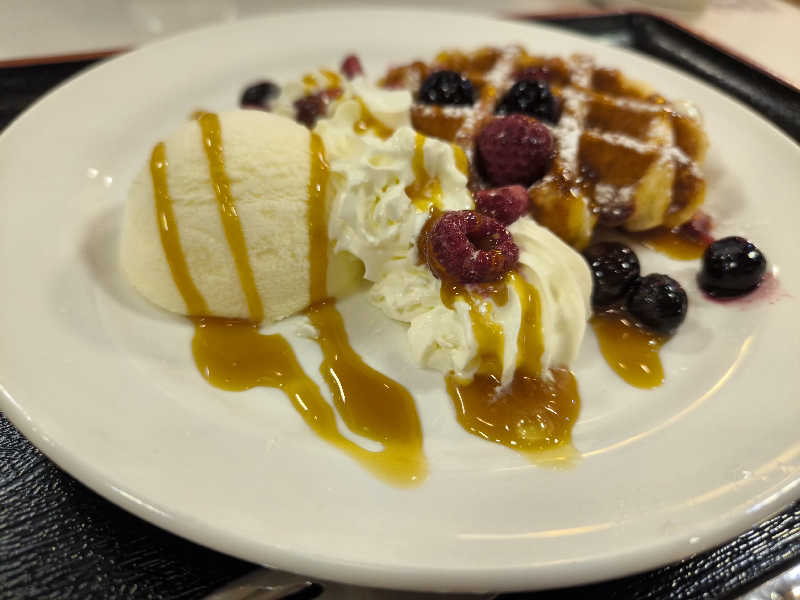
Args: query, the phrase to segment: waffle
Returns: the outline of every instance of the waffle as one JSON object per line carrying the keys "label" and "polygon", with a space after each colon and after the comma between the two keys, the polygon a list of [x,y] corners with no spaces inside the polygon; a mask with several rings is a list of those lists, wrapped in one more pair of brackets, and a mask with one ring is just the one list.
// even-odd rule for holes
{"label": "waffle", "polygon": [[[484,48],[471,53],[448,51],[440,53],[433,63],[415,62],[390,69],[380,83],[386,87],[405,88],[416,94],[423,80],[432,72],[444,69],[457,71],[470,80],[477,94],[473,106],[439,106],[414,102],[411,111],[412,124],[420,132],[460,144],[471,158],[477,133],[492,115],[498,102],[525,69],[534,69],[550,83],[552,93],[559,101],[561,113],[558,123],[550,128],[556,143],[556,154],[546,175],[529,188],[533,217],[578,249],[587,244],[595,226],[619,227],[632,232],[660,227],[675,228],[691,218],[705,198],[705,183],[699,166],[706,152],[707,138],[695,109],[688,104],[670,103],[644,84],[628,79],[616,70],[596,66],[590,57],[578,54],[565,59],[532,56],[517,46],[500,49]],[[470,185],[475,190],[486,186],[477,168],[472,167]]]}

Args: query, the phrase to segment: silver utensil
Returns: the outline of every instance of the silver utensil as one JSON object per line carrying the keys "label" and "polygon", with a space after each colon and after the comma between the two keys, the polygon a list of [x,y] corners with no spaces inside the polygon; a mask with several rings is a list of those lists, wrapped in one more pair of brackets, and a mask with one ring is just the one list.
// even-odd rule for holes
{"label": "silver utensil", "polygon": [[[203,600],[312,600],[323,595],[325,600],[446,600],[493,600],[497,595],[439,594],[408,592],[367,588],[328,582],[314,582],[301,576],[275,570],[259,569],[245,575],[206,596]],[[736,600],[800,600],[800,564],[796,564],[750,591],[736,598]]]}
{"label": "silver utensil", "polygon": [[492,600],[497,595],[442,594],[409,592],[369,588],[328,582],[313,582],[304,577],[280,571],[265,569],[258,569],[216,590],[202,600],[311,600],[320,596],[325,600]]}

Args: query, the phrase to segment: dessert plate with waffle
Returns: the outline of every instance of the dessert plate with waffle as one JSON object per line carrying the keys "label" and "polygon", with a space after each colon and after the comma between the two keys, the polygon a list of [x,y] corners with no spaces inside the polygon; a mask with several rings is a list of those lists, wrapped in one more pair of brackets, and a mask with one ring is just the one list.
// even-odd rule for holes
{"label": "dessert plate with waffle", "polygon": [[543,589],[625,575],[676,560],[723,542],[797,499],[800,471],[793,364],[799,348],[800,253],[794,241],[800,148],[772,124],[709,86],[644,56],[539,26],[435,11],[339,10],[282,15],[199,30],[137,50],[92,69],[39,102],[0,137],[2,309],[0,355],[3,410],[33,442],[62,467],[116,504],[179,535],[247,560],[325,579],[400,589],[474,592]]}

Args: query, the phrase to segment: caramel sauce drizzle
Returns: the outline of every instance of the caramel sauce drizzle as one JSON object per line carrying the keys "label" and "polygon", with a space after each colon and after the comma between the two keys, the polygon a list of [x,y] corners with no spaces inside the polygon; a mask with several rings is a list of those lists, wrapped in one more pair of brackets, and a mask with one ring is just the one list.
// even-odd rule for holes
{"label": "caramel sauce drizzle", "polygon": [[337,73],[328,69],[321,69],[320,71],[323,76],[326,80],[329,87],[336,87],[340,86],[341,82],[341,76]]}
{"label": "caramel sauce drizzle", "polygon": [[309,235],[309,257],[310,267],[309,304],[314,304],[326,300],[327,294],[328,240],[326,210],[326,193],[329,171],[329,167],[324,150],[324,146],[320,137],[312,132],[310,142],[311,168],[308,186],[308,201],[307,216]]}
{"label": "caramel sauce drizzle", "polygon": [[[419,484],[427,477],[428,469],[423,450],[422,430],[413,397],[402,385],[368,366],[350,345],[341,315],[330,300],[311,307],[308,311],[309,318],[319,333],[318,341],[324,355],[320,371],[332,393],[335,407],[348,429],[357,434],[382,444],[384,449],[372,453],[355,444],[344,449],[376,475],[397,485],[408,486]],[[326,440],[335,436],[329,430]]]}
{"label": "caramel sauce drizzle", "polygon": [[[325,217],[325,193],[328,169],[321,140],[312,134],[308,211],[311,264],[310,296],[317,301],[307,312],[317,330],[324,359],[319,370],[334,394],[334,405],[351,431],[383,444],[383,451],[369,451],[341,434],[337,426],[334,409],[326,402],[317,385],[304,371],[291,346],[281,335],[262,335],[255,320],[251,321],[194,316],[195,331],[192,346],[195,362],[203,377],[211,384],[225,390],[240,391],[259,386],[278,388],[285,393],[308,426],[325,441],[345,452],[375,476],[400,488],[417,485],[426,478],[428,470],[422,447],[422,431],[413,399],[405,388],[367,366],[350,345],[341,317],[332,302],[326,299],[327,257],[328,244]],[[167,182],[164,144],[158,144],[152,153],[151,166],[157,217],[160,225],[162,245],[175,282],[192,316],[207,313],[206,303],[191,279],[175,225]],[[237,253],[230,239],[244,241],[222,159],[221,134],[217,115],[202,114],[199,118],[221,216],[232,251]],[[237,260],[237,267],[246,261],[246,246],[245,255]],[[246,280],[239,269],[240,281],[244,289]]]}
{"label": "caramel sauce drizzle", "polygon": [[413,182],[405,188],[405,192],[419,211],[429,211],[433,208],[442,209],[442,188],[438,178],[430,176],[425,167],[424,152],[425,136],[417,132],[415,136],[415,149],[412,161],[412,168],[415,178]]}
{"label": "caramel sauce drizzle", "polygon": [[259,323],[263,318],[263,307],[248,256],[244,234],[231,191],[230,182],[225,169],[221,127],[218,116],[213,113],[204,113],[197,119],[202,131],[203,145],[207,157],[212,184],[217,200],[219,212],[225,235],[233,256],[239,280],[246,299],[251,320]]}
{"label": "caramel sauce drizzle", "polygon": [[464,151],[461,147],[456,144],[451,144],[453,151],[456,168],[463,174],[469,178],[469,161]]}
{"label": "caramel sauce drizzle", "polygon": [[[326,321],[334,325],[321,332],[321,341],[326,357],[320,368],[327,382],[335,392],[336,407],[351,430],[386,445],[382,452],[369,451],[341,434],[336,423],[335,411],[325,399],[316,383],[305,373],[289,343],[280,335],[262,335],[256,323],[224,319],[195,319],[196,330],[192,345],[196,365],[206,380],[216,387],[231,391],[242,391],[258,386],[278,388],[284,392],[309,428],[323,440],[346,453],[375,476],[398,487],[414,486],[426,478],[427,468],[421,449],[421,430],[414,405],[389,403],[379,387],[384,383],[375,378],[356,390],[352,387],[352,377],[361,377],[363,362],[351,367],[352,372],[343,373],[342,366],[354,357],[337,351],[344,345],[349,348],[341,319],[333,304],[323,303],[314,308],[324,315],[317,322]],[[375,396],[365,395],[363,391],[374,392]],[[332,351],[335,363],[329,361]]]}
{"label": "caramel sauce drizzle", "polygon": [[500,388],[502,377],[502,353],[496,350],[498,342],[502,345],[502,327],[499,336],[478,333],[487,325],[477,323],[470,303],[473,326],[480,349],[481,363],[471,382],[466,383],[451,374],[446,377],[446,385],[454,405],[459,423],[470,433],[517,450],[538,462],[546,451],[557,452],[549,458],[560,460],[570,457],[571,430],[579,414],[580,400],[576,381],[572,373],[565,369],[550,369],[549,378],[542,376],[541,359],[544,347],[541,329],[541,308],[538,292],[517,273],[509,272],[504,279],[505,287],[515,287],[521,303],[522,320],[517,341],[518,353],[516,369],[511,384]]}
{"label": "caramel sauce drizzle", "polygon": [[662,364],[659,355],[659,350],[668,338],[638,326],[624,315],[611,311],[593,316],[590,322],[596,334],[601,352],[609,365],[626,382],[638,388],[649,389],[657,387],[663,383],[664,375]]}
{"label": "caramel sauce drizzle", "polygon": [[361,111],[359,120],[354,123],[353,128],[355,134],[362,135],[370,131],[383,140],[388,139],[395,132],[385,125],[372,115],[362,100],[359,97],[357,100],[360,106]]}
{"label": "caramel sauce drizzle", "polygon": [[517,273],[511,272],[507,277],[509,284],[514,286],[521,303],[522,319],[518,336],[518,367],[530,374],[540,373],[542,369],[542,357],[544,349],[544,342],[540,324],[542,320],[541,313],[541,304],[537,290]]}
{"label": "caramel sauce drizzle", "polygon": [[[501,281],[466,285],[453,281],[441,280],[440,297],[444,305],[452,309],[458,298],[467,303],[478,350],[479,365],[471,381],[464,380],[452,373],[445,376],[446,387],[454,405],[458,421],[465,430],[484,439],[507,446],[521,452],[535,463],[564,464],[572,458],[571,431],[580,411],[580,397],[574,375],[567,369],[550,369],[547,377],[542,375],[542,359],[544,344],[541,326],[541,303],[537,289],[515,271],[509,271]],[[507,304],[511,286],[516,291],[521,307],[521,322],[517,340],[517,362],[512,382],[501,388],[504,352],[504,330],[491,318],[490,297],[498,307]],[[421,231],[417,244],[419,264],[435,262],[428,254],[427,239],[441,212],[434,208]]]}
{"label": "caramel sauce drizzle", "polygon": [[[319,73],[323,76],[327,85],[325,89],[331,90],[330,89],[339,87],[341,83],[341,78],[339,74],[333,71],[326,69],[320,69]],[[320,87],[320,83],[314,75],[308,73],[303,76],[301,80],[304,86],[304,91],[308,94],[318,87]]]}
{"label": "caramel sauce drizzle", "polygon": [[422,448],[422,432],[413,397],[403,386],[368,366],[350,345],[341,316],[331,300],[327,299],[327,260],[328,244],[325,193],[329,171],[321,139],[317,135],[311,134],[311,168],[308,213],[311,306],[306,312],[318,332],[318,341],[324,356],[320,371],[334,395],[334,404],[345,423],[351,431],[383,444],[384,448],[381,452],[368,452],[356,445],[359,450],[347,450],[352,456],[366,465],[373,473],[398,485],[412,485],[420,483],[427,476],[427,467]]}
{"label": "caramel sauce drizzle", "polygon": [[161,240],[173,280],[186,305],[188,315],[202,315],[208,312],[205,300],[192,280],[186,260],[182,250],[180,238],[167,184],[167,175],[166,170],[168,166],[164,142],[157,144],[152,151],[150,163],[150,171],[153,184],[156,215]]}
{"label": "caramel sauce drizzle", "polygon": [[[472,293],[463,284],[443,282],[440,289],[440,298],[445,306],[452,309],[457,298],[461,299],[468,305],[473,334],[478,348],[477,358],[479,362],[478,373],[502,376],[505,340],[503,327],[492,319],[492,304],[486,300],[481,300],[478,293]],[[507,290],[503,295],[496,293],[501,300],[507,301]],[[497,288],[507,288],[507,286],[500,284]],[[494,291],[494,287],[485,289]]]}

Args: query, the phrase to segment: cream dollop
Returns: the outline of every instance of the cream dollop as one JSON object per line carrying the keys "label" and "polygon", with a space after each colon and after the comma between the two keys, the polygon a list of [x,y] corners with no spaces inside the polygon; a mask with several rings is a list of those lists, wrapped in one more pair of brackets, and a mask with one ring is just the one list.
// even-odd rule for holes
{"label": "cream dollop", "polygon": [[[386,141],[370,133],[359,135],[354,126],[363,116],[362,104],[355,99],[339,103],[332,118],[320,120],[315,130],[324,142],[330,169],[329,188],[331,195],[329,214],[329,238],[335,242],[335,252],[348,251],[364,262],[366,279],[376,283],[399,261],[406,260],[410,254],[416,255],[414,247],[421,228],[428,218],[431,204],[442,210],[473,209],[474,203],[466,187],[466,176],[458,170],[454,156],[455,149],[449,144],[433,138],[425,138],[422,149],[426,176],[437,181],[442,192],[428,202],[413,202],[405,190],[418,179],[413,166],[418,134],[408,125],[400,126]],[[376,99],[382,95],[374,91],[370,96],[361,97],[361,101],[373,117],[377,118]],[[407,107],[401,111],[408,116]],[[408,92],[401,92],[410,100]],[[392,121],[401,121],[398,115]]]}
{"label": "cream dollop", "polygon": [[[424,138],[422,148],[425,177],[439,184],[435,197],[423,202],[409,196],[409,189],[420,174],[414,167],[415,153],[419,151],[419,135],[408,124],[409,93],[379,90],[358,79],[347,87],[346,97],[337,103],[333,117],[318,121],[315,131],[324,140],[331,173],[329,184],[329,236],[338,252],[347,251],[364,262],[366,278],[374,284],[369,291],[370,301],[391,318],[408,324],[409,353],[418,365],[470,379],[478,368],[480,351],[468,302],[457,297],[450,308],[441,300],[441,283],[425,264],[419,264],[416,241],[433,205],[442,210],[474,209],[474,202],[466,186],[466,176],[458,169],[454,146],[433,138]],[[508,228],[520,249],[519,274],[539,292],[543,349],[540,366],[545,377],[549,368],[567,366],[574,360],[583,338],[590,307],[591,277],[584,259],[558,237],[526,215]],[[520,361],[517,341],[523,321],[523,306],[518,289],[510,284],[506,303],[499,305],[489,297],[475,296],[471,299],[480,314],[503,329],[502,383],[509,384]],[[370,132],[357,132],[356,124],[364,115],[363,109],[395,132],[385,140]]]}
{"label": "cream dollop", "polygon": [[[591,275],[583,258],[550,231],[526,215],[508,227],[521,252],[517,270],[527,282],[535,287],[539,296],[542,338],[544,343],[541,364],[542,373],[546,375],[550,368],[568,366],[573,362],[581,345],[590,311]],[[441,283],[425,265],[419,265],[413,260],[407,260],[378,281],[370,290],[370,300],[390,317],[409,324],[408,337],[412,356],[418,364],[445,372],[452,371],[461,378],[471,379],[477,369],[479,349],[467,303],[457,298],[450,310],[440,300]],[[502,384],[509,384],[522,358],[518,353],[517,341],[523,320],[521,297],[516,287],[509,286],[507,302],[501,307],[490,298],[474,297],[479,309],[504,330]]]}

